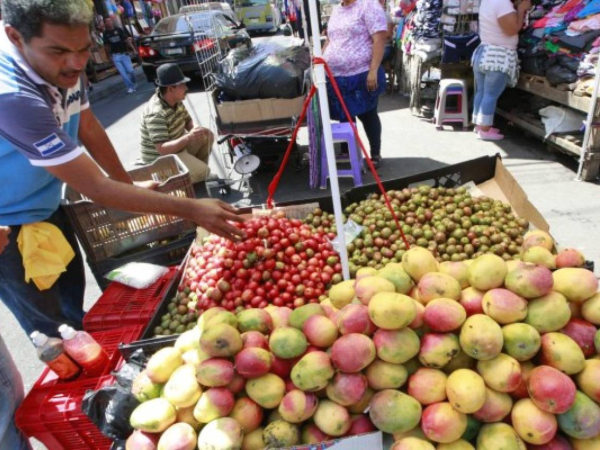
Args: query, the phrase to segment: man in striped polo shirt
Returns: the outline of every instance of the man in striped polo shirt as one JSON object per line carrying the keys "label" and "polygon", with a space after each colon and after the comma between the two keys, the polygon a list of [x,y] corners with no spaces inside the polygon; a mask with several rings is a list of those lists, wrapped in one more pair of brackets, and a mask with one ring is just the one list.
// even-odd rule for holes
{"label": "man in striped polo shirt", "polygon": [[159,67],[157,71],[157,90],[144,109],[142,116],[141,129],[141,148],[142,160],[146,163],[154,162],[161,155],[176,154],[188,169],[193,183],[201,182],[209,178],[210,172],[208,162],[214,139],[213,133],[208,129],[196,126],[183,103],[187,92],[187,87],[186,83],[190,81],[181,71],[177,64],[166,64]]}

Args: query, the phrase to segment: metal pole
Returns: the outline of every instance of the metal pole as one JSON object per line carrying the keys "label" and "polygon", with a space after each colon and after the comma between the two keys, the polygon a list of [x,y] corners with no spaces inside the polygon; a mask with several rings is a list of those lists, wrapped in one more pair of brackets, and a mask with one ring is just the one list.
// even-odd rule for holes
{"label": "metal pole", "polygon": [[[339,250],[344,279],[349,281],[350,277],[349,264],[345,238],[341,200],[337,171],[336,161],[334,151],[330,115],[326,85],[325,71],[323,65],[320,64],[313,67],[314,79],[315,85],[317,86],[323,127],[323,134],[325,142],[325,148],[330,177],[332,197],[338,238]],[[309,17],[311,24],[313,43],[313,53],[315,57],[321,57],[322,53],[319,30],[316,0],[309,0],[309,6],[310,12]],[[305,37],[309,40],[309,35]]]}
{"label": "metal pole", "polygon": [[600,86],[600,60],[599,60],[596,67],[596,72],[593,93],[591,98],[590,107],[587,115],[585,132],[582,144],[578,170],[577,172],[576,181],[582,181],[582,175],[585,159],[590,150],[589,145],[597,103]]}

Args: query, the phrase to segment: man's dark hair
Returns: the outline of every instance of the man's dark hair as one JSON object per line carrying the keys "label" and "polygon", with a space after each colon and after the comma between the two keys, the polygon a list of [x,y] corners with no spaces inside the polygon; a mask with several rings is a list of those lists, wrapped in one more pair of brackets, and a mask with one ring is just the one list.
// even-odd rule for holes
{"label": "man's dark hair", "polygon": [[163,96],[167,93],[169,86],[159,86],[159,91],[161,96]]}
{"label": "man's dark hair", "polygon": [[93,8],[90,1],[86,0],[2,0],[2,17],[5,24],[9,24],[20,32],[26,42],[30,41],[34,37],[41,37],[42,27],[45,22],[53,25],[70,26],[89,26],[93,18]]}

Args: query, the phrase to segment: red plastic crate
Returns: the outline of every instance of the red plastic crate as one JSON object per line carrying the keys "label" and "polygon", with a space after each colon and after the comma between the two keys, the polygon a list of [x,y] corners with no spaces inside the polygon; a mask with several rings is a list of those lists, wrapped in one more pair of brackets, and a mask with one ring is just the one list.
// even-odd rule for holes
{"label": "red plastic crate", "polygon": [[113,442],[103,435],[100,431],[81,410],[81,402],[87,390],[94,390],[113,384],[115,380],[113,376],[108,375],[100,378],[90,379],[64,384],[60,383],[48,388],[37,389],[33,388],[18,409],[15,418],[16,425],[26,436],[35,438],[41,442],[50,450],[81,450],[85,449],[100,450],[109,450]]}
{"label": "red plastic crate", "polygon": [[143,331],[142,325],[91,334],[108,353],[109,362],[101,376],[89,377],[82,373],[76,380],[68,381],[60,380],[51,369],[45,369],[23,401],[15,414],[16,425],[26,436],[35,438],[41,442],[50,450],[108,450],[113,442],[104,436],[81,410],[81,402],[87,390],[94,390],[113,384],[115,380],[110,373],[121,366],[122,359],[117,346],[121,343],[129,343],[138,339]]}
{"label": "red plastic crate", "polygon": [[89,332],[101,331],[119,328],[124,326],[145,325],[149,322],[157,308],[163,299],[178,271],[178,267],[172,267],[167,274],[146,289],[140,290],[129,287],[114,281],[87,313],[83,320],[83,329]]}

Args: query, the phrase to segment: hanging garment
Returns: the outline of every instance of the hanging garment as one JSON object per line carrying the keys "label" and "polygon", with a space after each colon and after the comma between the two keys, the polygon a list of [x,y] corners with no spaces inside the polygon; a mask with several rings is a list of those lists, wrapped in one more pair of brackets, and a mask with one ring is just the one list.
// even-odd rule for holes
{"label": "hanging garment", "polygon": [[444,45],[442,55],[442,63],[457,63],[470,60],[475,50],[479,45],[481,41],[477,34],[468,34],[470,35],[458,36],[446,36],[444,39]]}
{"label": "hanging garment", "polygon": [[495,71],[505,73],[510,77],[509,86],[512,87],[516,86],[519,76],[519,63],[517,51],[509,49],[499,46],[482,44],[478,47],[473,55],[472,61],[472,65],[480,51],[482,52],[481,57],[479,60],[479,70],[486,72],[487,71]]}

